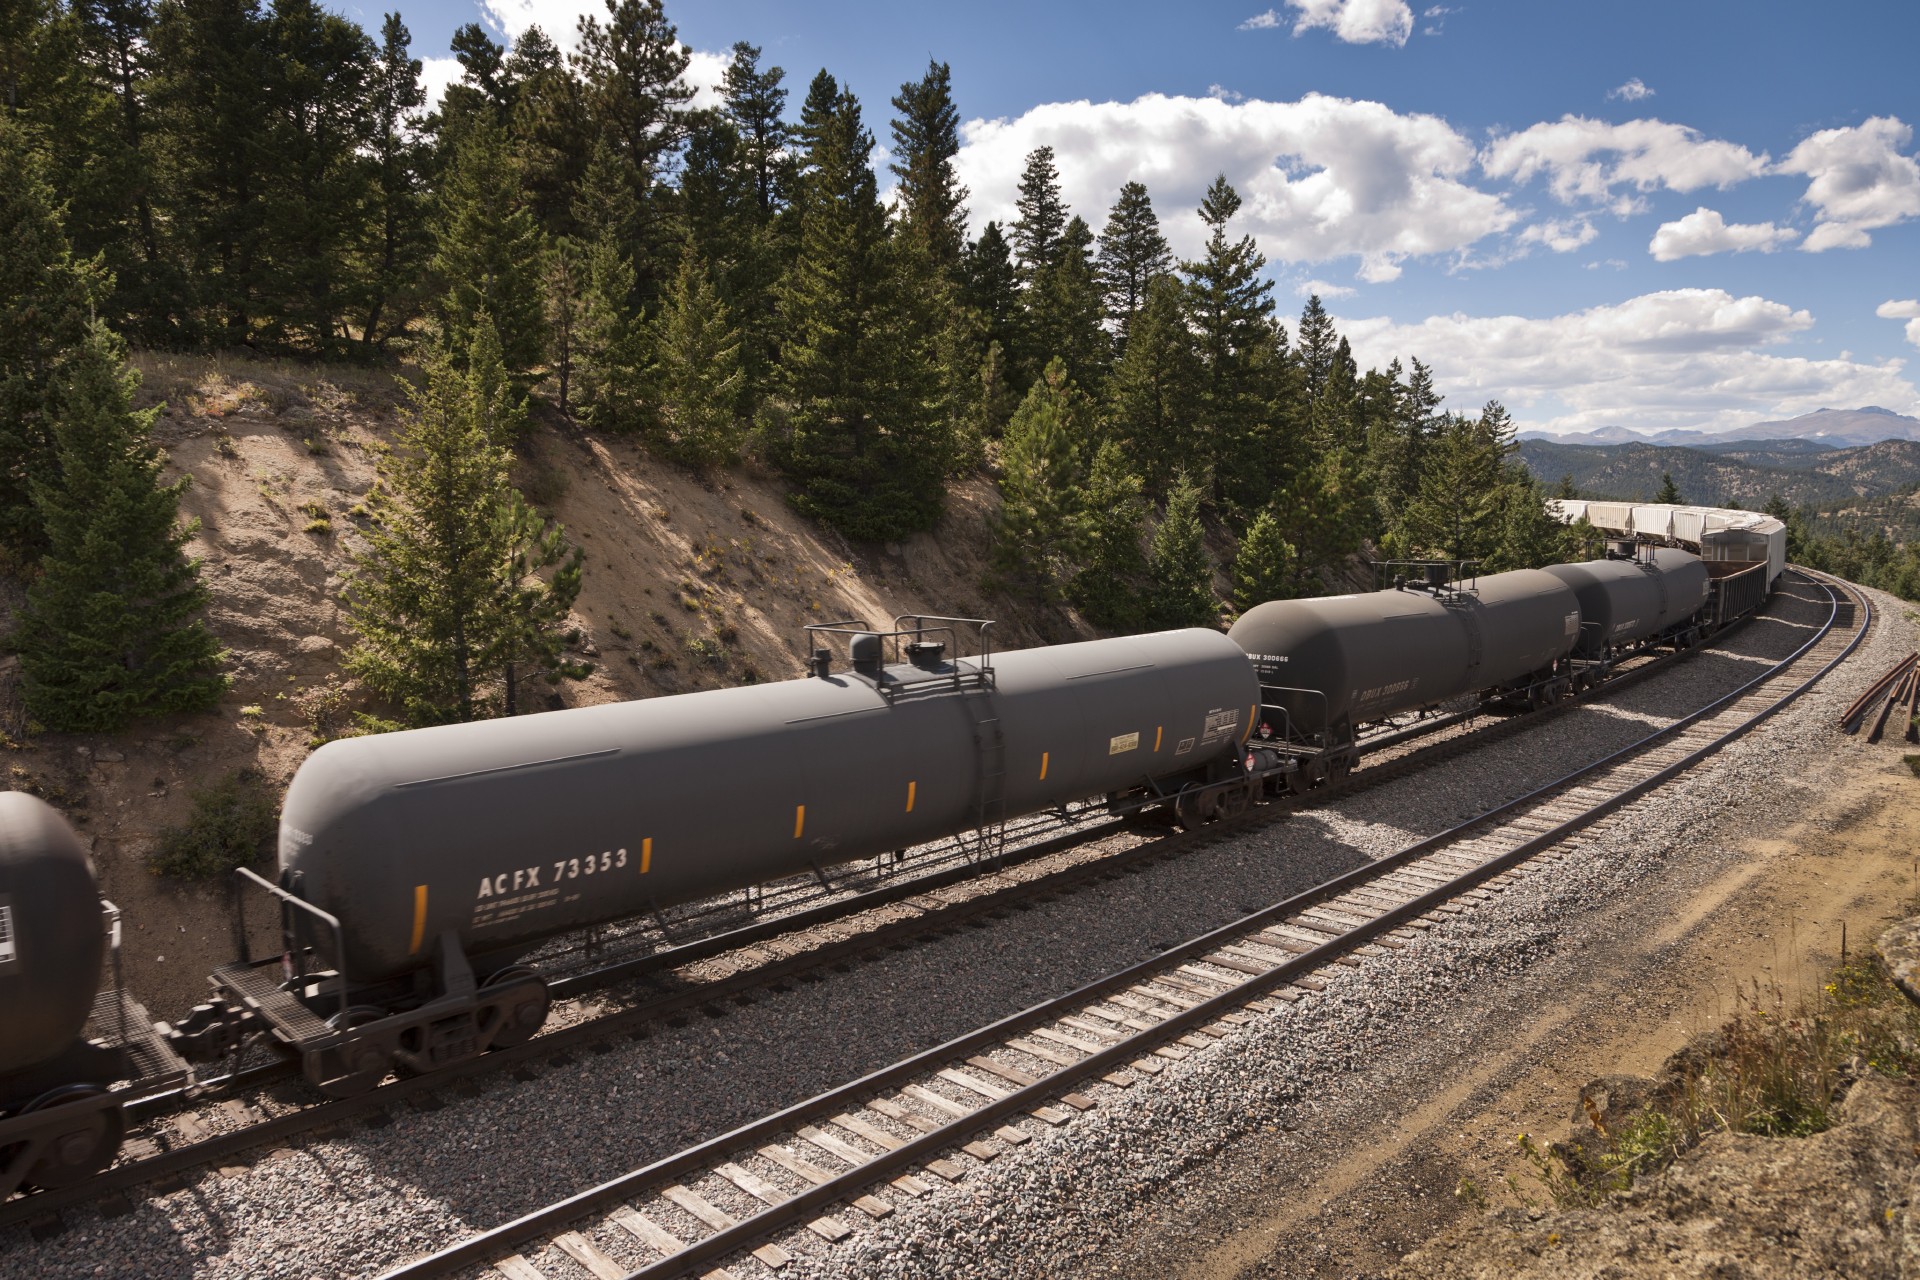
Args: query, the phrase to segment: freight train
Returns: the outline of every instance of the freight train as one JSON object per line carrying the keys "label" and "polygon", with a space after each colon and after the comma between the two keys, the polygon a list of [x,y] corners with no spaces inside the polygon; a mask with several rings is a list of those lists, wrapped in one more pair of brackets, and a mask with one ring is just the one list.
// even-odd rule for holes
{"label": "freight train", "polygon": [[1164,811],[1189,828],[1345,777],[1376,727],[1453,702],[1518,709],[1542,706],[1603,680],[1624,657],[1658,646],[1686,647],[1749,611],[1765,596],[1767,567],[1715,578],[1691,554],[1624,542],[1601,561],[1476,577],[1425,564],[1375,593],[1260,604],[1224,634],[1196,629],[994,653],[989,621],[906,615],[884,632],[856,621],[807,628],[808,675],[800,680],[335,741],[318,748],[294,776],[281,817],[277,879],[238,874],[280,912],[281,951],[265,959],[242,955],[210,976],[213,997],[173,1023],[150,1023],[115,983],[98,996],[103,955],[117,959],[117,931],[77,838],[50,806],[23,794],[0,794],[0,1192],[78,1180],[110,1162],[121,1138],[120,1098],[186,1076],[184,1061],[211,1061],[264,1038],[296,1058],[321,1092],[350,1097],[396,1071],[429,1072],[532,1037],[548,1015],[548,987],[526,954],[557,935],[801,873],[825,877],[833,867],[950,837],[990,844],[1009,819],[1029,814]]}

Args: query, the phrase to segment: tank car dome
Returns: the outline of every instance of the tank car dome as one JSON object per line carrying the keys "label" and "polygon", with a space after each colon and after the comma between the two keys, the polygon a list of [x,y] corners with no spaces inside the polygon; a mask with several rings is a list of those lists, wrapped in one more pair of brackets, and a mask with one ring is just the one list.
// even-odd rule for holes
{"label": "tank car dome", "polygon": [[0,1027],[0,1073],[16,1071],[50,1059],[69,1047],[81,1033],[99,986],[104,953],[104,930],[97,888],[90,859],[70,826],[49,804],[23,792],[0,792]]}

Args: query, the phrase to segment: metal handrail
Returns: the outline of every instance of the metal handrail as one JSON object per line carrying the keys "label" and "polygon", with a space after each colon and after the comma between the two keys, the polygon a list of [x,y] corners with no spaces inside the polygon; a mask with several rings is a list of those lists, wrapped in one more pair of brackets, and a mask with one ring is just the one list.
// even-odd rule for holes
{"label": "metal handrail", "polygon": [[[240,881],[250,881],[286,905],[308,913],[323,922],[332,932],[334,943],[334,959],[341,1015],[348,1011],[348,986],[345,969],[344,931],[339,920],[331,914],[244,867],[236,869],[236,881],[234,897],[237,938],[241,965],[253,964],[246,932],[245,899]],[[289,964],[294,954],[293,939],[287,938],[288,949],[282,956]],[[295,976],[303,977],[309,976],[303,971]]]}

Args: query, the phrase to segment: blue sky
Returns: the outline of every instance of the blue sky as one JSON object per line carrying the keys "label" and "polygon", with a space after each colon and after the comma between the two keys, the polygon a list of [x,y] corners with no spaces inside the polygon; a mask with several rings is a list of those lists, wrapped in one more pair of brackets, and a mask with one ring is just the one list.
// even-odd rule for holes
{"label": "blue sky", "polygon": [[[1121,181],[1145,181],[1177,250],[1198,246],[1194,206],[1213,175],[1224,171],[1246,201],[1237,229],[1259,240],[1288,320],[1317,288],[1366,365],[1416,354],[1432,365],[1454,409],[1502,399],[1526,427],[1726,428],[1826,407],[1877,405],[1920,416],[1920,76],[1920,3],[1746,2],[1299,0],[1229,4],[796,3],[792,0],[668,0],[668,15],[696,56],[692,79],[713,82],[733,41],[746,39],[787,72],[794,107],[821,66],[857,92],[883,145],[891,95],[935,58],[949,63],[967,140],[961,163],[975,224],[1009,216],[1022,157],[1035,145],[1054,146],[1069,203],[1098,230]],[[505,39],[534,21],[568,45],[581,0],[437,0],[403,10],[420,57],[437,58],[457,25],[479,19]],[[380,14],[345,9],[372,28]]]}

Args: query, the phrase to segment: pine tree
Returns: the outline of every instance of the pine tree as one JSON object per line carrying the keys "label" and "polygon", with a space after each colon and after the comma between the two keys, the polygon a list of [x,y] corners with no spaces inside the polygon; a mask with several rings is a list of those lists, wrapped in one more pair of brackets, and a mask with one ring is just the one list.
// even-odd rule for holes
{"label": "pine tree", "polygon": [[1022,318],[1017,273],[1007,244],[997,223],[989,221],[978,238],[962,251],[959,302],[980,315],[983,326],[982,340],[986,347],[999,346],[1001,362],[1011,385],[1025,386],[1013,365],[1020,347]]}
{"label": "pine tree", "polygon": [[1078,539],[1091,405],[1069,378],[1064,362],[1055,358],[1009,420],[1000,453],[1002,506],[994,523],[994,568],[1038,601],[1055,600],[1078,556]]}
{"label": "pine tree", "polygon": [[1683,505],[1684,500],[1670,472],[1663,472],[1661,485],[1654,496],[1652,501],[1657,504]]}
{"label": "pine tree", "polygon": [[1011,226],[1014,253],[1023,279],[1029,280],[1040,270],[1055,260],[1068,217],[1051,146],[1042,146],[1028,154],[1018,185],[1017,206],[1020,216]]}
{"label": "pine tree", "polygon": [[419,390],[372,499],[375,518],[366,552],[359,557],[342,598],[356,641],[344,665],[416,725],[469,721],[518,706],[514,690],[529,675],[556,681],[586,672],[563,657],[566,618],[579,589],[583,553],[566,545],[563,531],[538,519],[508,482],[508,441],[518,434],[526,405],[509,380],[498,339],[482,314],[460,364],[442,350],[428,354],[426,386]]}
{"label": "pine tree", "polygon": [[508,371],[522,384],[533,381],[531,371],[543,362],[546,339],[540,278],[542,251],[540,228],[519,198],[504,133],[486,123],[472,124],[439,191],[432,272],[447,290],[437,307],[446,348],[462,357],[472,348],[480,315],[486,315],[497,334]]}
{"label": "pine tree", "polygon": [[862,123],[858,101],[823,72],[811,85],[800,128],[807,145],[793,207],[795,257],[781,287],[781,321],[788,340],[782,359],[788,405],[787,435],[774,446],[780,462],[800,484],[794,505],[859,540],[894,540],[933,524],[944,502],[943,480],[956,452],[947,419],[937,411],[938,375],[925,326],[913,324],[906,310],[919,302],[903,295],[900,268],[870,162],[873,139]]}
{"label": "pine tree", "polygon": [[1036,360],[1064,359],[1070,378],[1096,394],[1104,385],[1111,359],[1111,341],[1102,324],[1104,316],[1103,298],[1090,253],[1093,236],[1084,221],[1074,216],[1062,231],[1053,260],[1038,270],[1023,297],[1026,305],[1025,342],[1030,357]]}
{"label": "pine tree", "polygon": [[1163,514],[1153,533],[1148,558],[1150,612],[1154,626],[1162,628],[1218,626],[1218,604],[1213,591],[1213,567],[1207,553],[1200,515],[1202,489],[1182,472],[1176,476]]}
{"label": "pine tree", "polygon": [[183,293],[180,308],[184,338],[238,347],[250,339],[266,266],[266,214],[272,155],[259,141],[261,128],[274,117],[268,73],[274,62],[269,25],[256,0],[174,0],[158,8],[151,35],[156,71],[152,92],[153,113],[164,136],[165,164],[160,174],[179,249]]}
{"label": "pine tree", "polygon": [[198,525],[179,520],[179,496],[191,480],[161,483],[161,459],[148,434],[158,410],[135,411],[131,405],[138,378],[124,366],[119,340],[96,323],[64,368],[53,414],[57,467],[34,479],[33,498],[47,532],[47,547],[16,632],[28,715],[55,731],[111,731],[137,716],[204,710],[215,705],[229,683],[219,669],[225,656],[199,616],[208,601],[196,562],[182,553]]}
{"label": "pine tree", "polygon": [[1269,509],[1261,509],[1242,538],[1233,569],[1235,606],[1243,612],[1267,601],[1290,598],[1297,593],[1298,556],[1295,548],[1283,535],[1280,523]]}
{"label": "pine tree", "polygon": [[30,564],[45,546],[45,531],[29,485],[58,474],[51,410],[62,357],[86,338],[91,313],[109,286],[95,262],[76,262],[59,227],[55,202],[23,131],[4,113],[0,113],[0,545],[19,565]]}
{"label": "pine tree", "polygon": [[423,302],[417,285],[430,250],[426,185],[427,148],[419,137],[419,113],[427,98],[420,80],[423,62],[410,56],[410,33],[395,12],[385,17],[381,45],[371,84],[372,239],[368,249],[361,339],[363,346],[383,349],[393,334],[405,329]]}
{"label": "pine tree", "polygon": [[1137,630],[1147,619],[1141,586],[1147,565],[1142,548],[1146,509],[1140,478],[1132,472],[1118,443],[1108,439],[1100,444],[1087,475],[1080,527],[1080,565],[1071,582],[1070,598],[1089,620],[1104,628],[1125,631]]}
{"label": "pine tree", "polygon": [[959,151],[959,114],[952,100],[949,65],[931,61],[921,81],[904,83],[891,104],[899,116],[891,123],[894,153],[890,169],[898,177],[902,229],[908,238],[915,240],[934,267],[949,280],[957,279],[965,242],[967,190],[957,180],[953,165]]}
{"label": "pine tree", "polygon": [[543,275],[545,291],[545,311],[548,327],[548,367],[557,384],[557,405],[563,415],[571,416],[572,373],[586,302],[586,265],[580,248],[569,236],[561,235],[550,240]]}
{"label": "pine tree", "polygon": [[584,84],[589,114],[621,163],[639,214],[632,239],[621,245],[635,271],[641,309],[649,311],[671,269],[667,194],[660,186],[671,161],[686,140],[693,89],[683,81],[691,56],[665,15],[661,0],[605,0],[605,22],[591,15],[579,20],[579,51],[572,60]]}
{"label": "pine tree", "polygon": [[783,208],[792,178],[792,162],[786,154],[791,132],[782,118],[788,94],[783,85],[784,69],[777,66],[759,69],[760,48],[743,41],[736,43],[722,83],[723,109],[741,142],[743,163],[763,222],[769,222]]}
{"label": "pine tree", "polygon": [[1296,350],[1305,374],[1307,393],[1310,399],[1317,400],[1323,392],[1333,364],[1338,335],[1318,295],[1310,296],[1303,310],[1296,337]]}
{"label": "pine tree", "polygon": [[742,381],[741,340],[730,313],[712,288],[705,268],[690,244],[684,249],[678,271],[659,316],[657,340],[667,453],[693,465],[719,465],[737,461],[745,432],[738,410]]}
{"label": "pine tree", "polygon": [[1113,322],[1118,350],[1124,351],[1133,320],[1145,302],[1147,287],[1154,278],[1171,274],[1175,263],[1151,204],[1147,188],[1136,180],[1124,184],[1099,239],[1098,269],[1105,296],[1107,318]]}
{"label": "pine tree", "polygon": [[572,344],[573,366],[577,378],[582,418],[593,430],[610,434],[646,429],[652,422],[651,360],[646,327],[636,312],[634,268],[623,247],[624,233],[636,216],[636,206],[611,146],[597,146],[573,213],[587,239],[581,262],[582,290]]}
{"label": "pine tree", "polygon": [[508,127],[528,208],[547,235],[576,235],[578,230],[571,211],[593,150],[595,131],[588,110],[584,86],[574,77],[562,52],[537,24],[519,34],[505,68],[515,85],[514,100]]}
{"label": "pine tree", "polygon": [[789,129],[782,118],[787,96],[782,67],[759,68],[760,49],[741,41],[737,43],[723,81],[724,113],[737,140],[736,163],[750,202],[745,227],[732,251],[733,261],[727,273],[727,300],[741,331],[742,388],[741,411],[750,418],[775,388],[780,340],[777,290],[788,252],[776,220],[784,209],[794,180]]}
{"label": "pine tree", "polygon": [[1122,447],[1130,469],[1144,480],[1146,492],[1157,497],[1171,492],[1176,470],[1187,465],[1211,466],[1211,453],[1202,437],[1199,400],[1203,375],[1187,324],[1180,284],[1164,275],[1151,282],[1125,352],[1117,364],[1107,390],[1109,430]]}
{"label": "pine tree", "polygon": [[98,254],[113,277],[113,292],[99,313],[123,333],[154,344],[177,342],[175,300],[182,286],[164,229],[155,211],[158,153],[151,115],[154,62],[152,46],[153,6],[148,0],[95,0],[68,9],[80,29],[80,60],[93,79],[92,105],[103,109],[82,119],[61,123],[45,133],[49,139],[63,136],[79,149],[78,164],[61,175],[56,184],[66,202],[65,228],[80,257]]}
{"label": "pine tree", "polygon": [[[253,328],[265,341],[323,353],[336,351],[343,320],[356,300],[351,256],[366,227],[372,172],[366,156],[374,135],[369,82],[375,78],[376,50],[364,31],[346,19],[322,10],[311,0],[273,0],[267,30],[269,57],[266,84],[269,115],[253,127],[264,134],[257,287]],[[226,138],[219,145],[234,147],[238,139]]]}
{"label": "pine tree", "polygon": [[1273,464],[1275,451],[1263,354],[1273,339],[1271,282],[1261,277],[1266,263],[1250,236],[1229,242],[1225,228],[1242,203],[1222,174],[1211,184],[1198,211],[1210,234],[1201,259],[1183,263],[1188,314],[1203,371],[1202,413],[1213,438],[1209,452],[1216,461],[1213,496],[1244,509],[1254,509],[1269,501],[1276,481]]}

